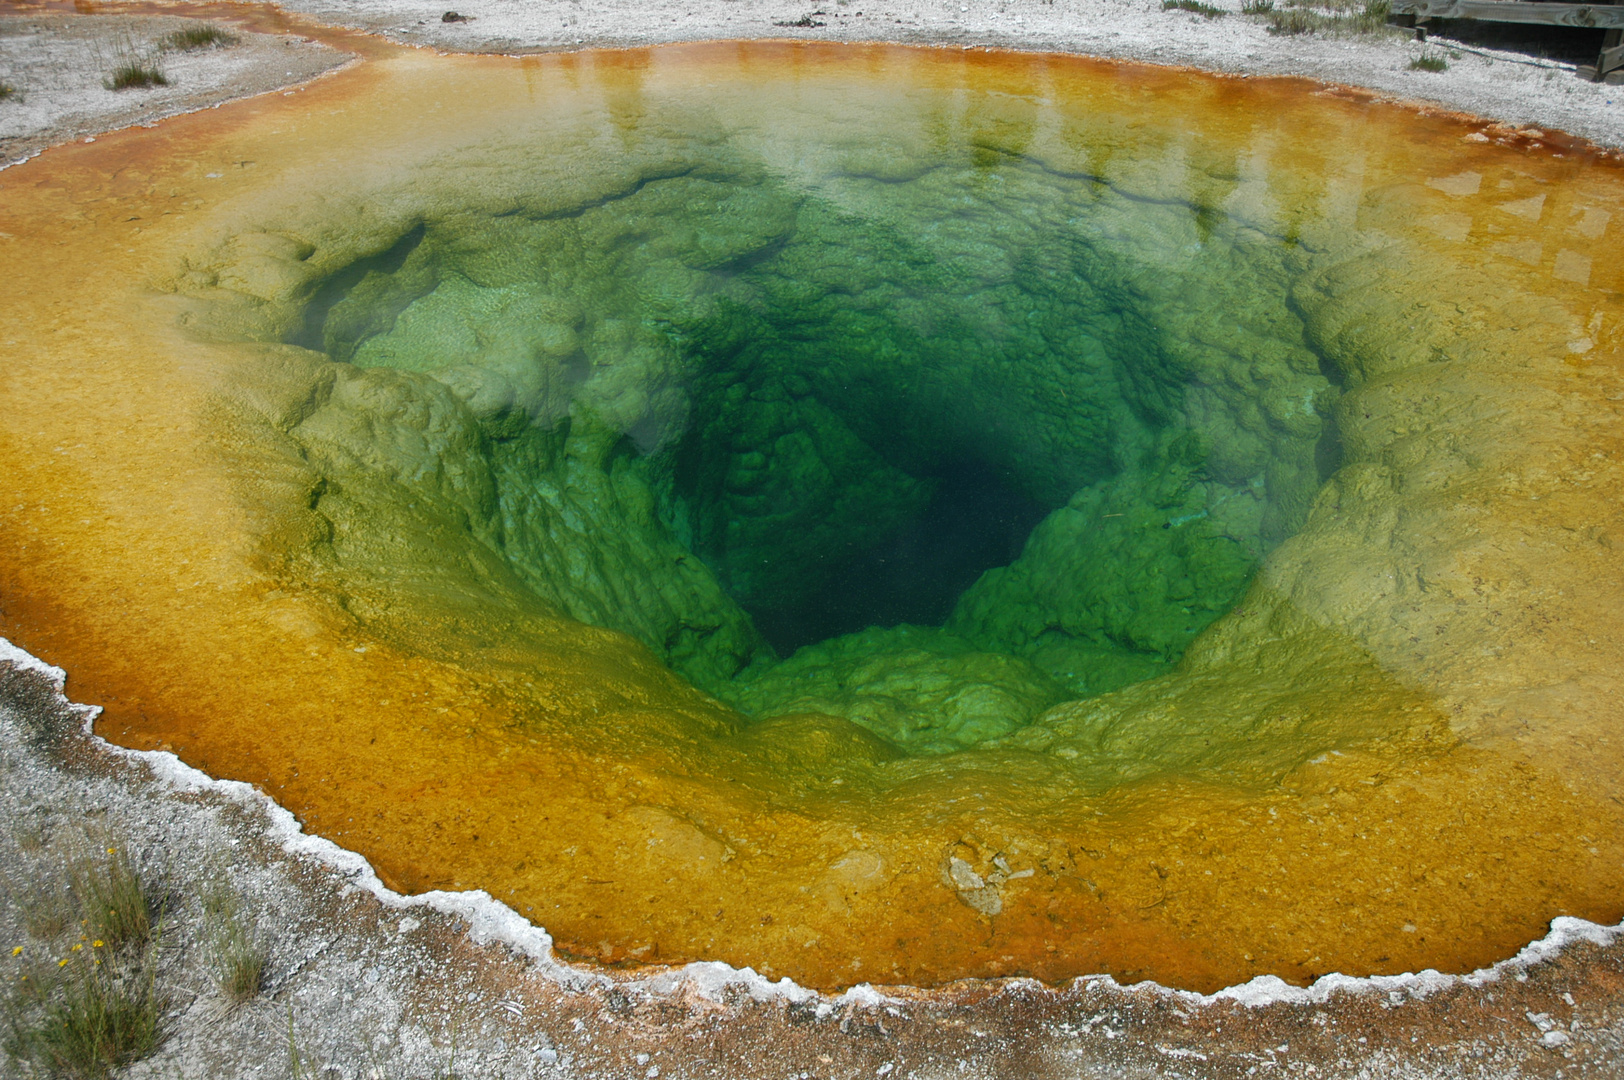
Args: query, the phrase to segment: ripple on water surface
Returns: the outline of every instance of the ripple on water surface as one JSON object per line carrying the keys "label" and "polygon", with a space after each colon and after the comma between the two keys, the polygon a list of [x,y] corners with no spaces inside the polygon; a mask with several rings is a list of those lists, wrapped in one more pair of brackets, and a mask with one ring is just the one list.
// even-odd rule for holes
{"label": "ripple on water surface", "polygon": [[23,494],[0,513],[6,634],[68,670],[106,709],[103,733],[262,786],[403,889],[483,888],[545,926],[567,954],[615,963],[716,959],[817,985],[1102,972],[1207,990],[1251,976],[1471,968],[1512,952],[1558,913],[1618,919],[1618,566],[1617,259],[1606,242],[1623,188],[1615,165],[1588,151],[1279,81],[1225,79],[1056,57],[764,44],[508,59],[386,54],[288,100],[250,103],[54,154],[7,175],[6,241],[32,269],[6,298],[5,462]]}

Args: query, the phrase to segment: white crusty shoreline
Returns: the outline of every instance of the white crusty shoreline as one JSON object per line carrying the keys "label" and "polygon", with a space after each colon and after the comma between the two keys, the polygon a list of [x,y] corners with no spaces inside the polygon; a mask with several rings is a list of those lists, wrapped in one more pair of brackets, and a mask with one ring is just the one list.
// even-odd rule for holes
{"label": "white crusty shoreline", "polygon": [[[387,888],[366,858],[323,837],[305,832],[297,818],[252,784],[209,777],[166,751],[138,751],[108,743],[92,732],[100,708],[73,703],[66,695],[66,671],[47,664],[0,636],[0,662],[39,673],[51,682],[62,706],[83,717],[84,734],[100,751],[145,766],[156,782],[177,795],[207,792],[263,816],[265,835],[291,856],[314,859],[374,897],[387,910],[406,912],[422,908],[464,921],[475,945],[499,944],[529,959],[533,971],[569,990],[616,987],[624,991],[670,998],[690,993],[718,1002],[735,989],[758,1001],[782,1000],[797,1004],[814,1003],[822,1015],[853,1004],[871,1006],[897,1000],[865,982],[835,995],[803,987],[786,977],[772,982],[750,968],[739,969],[720,962],[695,962],[647,976],[622,977],[557,959],[549,933],[483,890],[433,891],[409,897]],[[1296,1005],[1324,1004],[1340,993],[1398,994],[1419,999],[1460,984],[1481,988],[1551,960],[1576,941],[1610,947],[1624,932],[1624,924],[1606,926],[1573,917],[1557,917],[1546,936],[1530,943],[1514,956],[1468,974],[1450,975],[1429,968],[1419,972],[1359,977],[1330,972],[1304,988],[1269,974],[1207,994],[1167,987],[1150,980],[1122,987],[1111,975],[1080,975],[1072,983],[1100,983],[1129,992],[1166,995],[1187,1006],[1202,1007],[1229,1000],[1254,1008],[1280,1003]]]}

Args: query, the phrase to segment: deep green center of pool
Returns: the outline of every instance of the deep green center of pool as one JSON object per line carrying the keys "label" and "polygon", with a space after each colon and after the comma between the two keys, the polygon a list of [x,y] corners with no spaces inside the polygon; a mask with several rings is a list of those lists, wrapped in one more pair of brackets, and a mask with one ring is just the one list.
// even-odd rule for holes
{"label": "deep green center of pool", "polygon": [[1306,256],[1295,244],[1226,217],[1214,200],[1137,200],[1089,177],[1059,175],[1023,158],[968,148],[904,171],[849,169],[809,180],[746,164],[676,169],[569,213],[431,219],[320,287],[294,340],[352,364],[422,373],[448,386],[475,417],[496,478],[501,554],[531,589],[576,619],[636,635],[693,683],[756,717],[807,711],[846,717],[910,752],[946,752],[1010,733],[1061,701],[1099,694],[1168,670],[1203,629],[1237,602],[1265,553],[1297,527],[1336,454],[1327,416],[1335,395],[1286,295]]}

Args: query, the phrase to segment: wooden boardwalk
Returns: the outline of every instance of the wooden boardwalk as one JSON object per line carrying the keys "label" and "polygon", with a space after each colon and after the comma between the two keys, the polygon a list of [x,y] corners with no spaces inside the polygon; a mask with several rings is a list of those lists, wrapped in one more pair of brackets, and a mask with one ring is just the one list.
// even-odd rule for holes
{"label": "wooden boardwalk", "polygon": [[1605,29],[1603,47],[1593,68],[1581,66],[1580,73],[1600,82],[1624,65],[1624,4],[1582,4],[1518,0],[1392,0],[1391,11],[1401,25],[1415,26],[1427,19],[1457,19]]}

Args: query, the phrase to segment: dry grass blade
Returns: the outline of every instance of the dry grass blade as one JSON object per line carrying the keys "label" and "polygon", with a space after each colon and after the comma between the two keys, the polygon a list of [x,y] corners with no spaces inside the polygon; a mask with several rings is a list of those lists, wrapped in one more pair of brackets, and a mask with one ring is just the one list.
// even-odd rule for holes
{"label": "dry grass blade", "polygon": [[21,913],[23,926],[28,935],[36,940],[48,942],[61,937],[75,921],[74,907],[66,884],[58,878],[45,878],[32,874],[23,874],[15,877],[8,873],[3,880],[3,888],[8,904]]}

